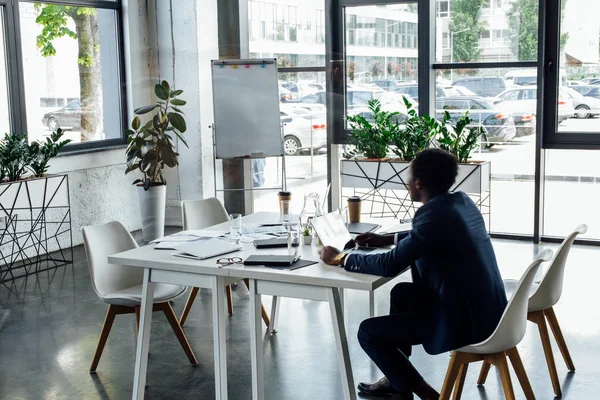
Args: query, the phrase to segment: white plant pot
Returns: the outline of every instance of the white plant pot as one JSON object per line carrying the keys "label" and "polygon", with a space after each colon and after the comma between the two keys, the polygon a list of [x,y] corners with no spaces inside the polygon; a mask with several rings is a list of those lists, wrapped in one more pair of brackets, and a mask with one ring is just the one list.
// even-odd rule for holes
{"label": "white plant pot", "polygon": [[140,206],[141,220],[142,224],[143,240],[149,242],[153,240],[164,236],[165,213],[166,207],[166,185],[160,186],[151,186],[148,191],[145,191],[143,187],[139,186],[137,187]]}
{"label": "white plant pot", "polygon": [[307,235],[309,236],[303,236],[303,244],[306,245],[311,245],[312,241],[312,235]]}

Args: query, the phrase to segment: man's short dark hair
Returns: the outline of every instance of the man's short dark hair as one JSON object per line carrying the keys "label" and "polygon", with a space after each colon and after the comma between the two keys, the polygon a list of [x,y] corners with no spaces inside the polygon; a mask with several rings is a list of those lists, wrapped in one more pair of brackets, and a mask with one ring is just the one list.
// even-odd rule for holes
{"label": "man's short dark hair", "polygon": [[423,187],[433,195],[443,194],[449,191],[455,181],[458,171],[458,163],[456,157],[443,150],[434,148],[424,150],[416,155],[411,164],[412,174],[414,180],[419,179]]}

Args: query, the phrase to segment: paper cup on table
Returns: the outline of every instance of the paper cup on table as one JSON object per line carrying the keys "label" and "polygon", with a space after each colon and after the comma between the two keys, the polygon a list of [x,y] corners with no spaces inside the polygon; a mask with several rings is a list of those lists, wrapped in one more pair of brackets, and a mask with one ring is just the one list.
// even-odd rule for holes
{"label": "paper cup on table", "polygon": [[359,196],[352,196],[347,199],[348,209],[348,215],[349,223],[356,223],[360,222],[361,208],[362,201]]}
{"label": "paper cup on table", "polygon": [[287,202],[288,206],[290,201],[291,201],[291,192],[287,191],[280,191],[278,194],[279,205],[280,213],[283,212],[283,207],[282,203],[283,201],[287,201],[288,203]]}

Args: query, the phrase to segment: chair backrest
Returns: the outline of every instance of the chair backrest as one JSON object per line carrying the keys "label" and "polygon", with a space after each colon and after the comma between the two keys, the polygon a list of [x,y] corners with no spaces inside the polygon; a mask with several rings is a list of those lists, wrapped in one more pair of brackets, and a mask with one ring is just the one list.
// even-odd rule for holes
{"label": "chair backrest", "polygon": [[197,200],[186,200],[182,201],[182,210],[183,230],[192,230],[203,229],[207,227],[229,221],[228,213],[220,201],[216,198],[207,198],[209,199]]}
{"label": "chair backrest", "polygon": [[137,243],[131,235],[120,222],[113,221],[102,225],[82,227],[83,239],[93,287],[98,296],[103,299],[107,295],[116,291],[141,284],[143,281],[143,270],[139,268],[128,267],[108,263],[108,256],[138,247]]}
{"label": "chair backrest", "polygon": [[551,262],[536,292],[531,296],[529,306],[529,311],[537,311],[546,309],[552,307],[559,301],[562,294],[565,265],[571,248],[574,241],[579,234],[584,234],[587,230],[587,225],[581,224],[563,241]]}
{"label": "chair backrest", "polygon": [[514,347],[523,339],[526,331],[528,304],[530,290],[537,271],[542,262],[550,260],[552,253],[550,250],[544,250],[531,264],[527,269],[521,278],[514,293],[507,306],[494,333],[485,341],[474,346],[480,353],[491,354],[505,351]]}

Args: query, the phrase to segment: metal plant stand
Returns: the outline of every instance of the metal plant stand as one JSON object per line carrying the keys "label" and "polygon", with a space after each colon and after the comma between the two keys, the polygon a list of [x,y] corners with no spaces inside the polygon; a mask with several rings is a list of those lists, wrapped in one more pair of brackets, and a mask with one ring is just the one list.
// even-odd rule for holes
{"label": "metal plant stand", "polygon": [[68,175],[57,175],[0,184],[0,218],[3,218],[4,226],[0,227],[0,283],[9,281],[73,263],[73,254],[72,227]]}
{"label": "metal plant stand", "polygon": [[[402,220],[411,220],[420,205],[411,200],[408,189],[408,175],[409,163],[401,161],[386,161],[343,160],[341,166],[341,174],[343,197],[360,196],[363,201],[362,214],[374,218],[392,218]],[[490,228],[491,174],[491,166],[490,162],[459,164],[459,172],[455,183],[450,191],[464,191],[473,200],[480,210],[488,229]]]}

